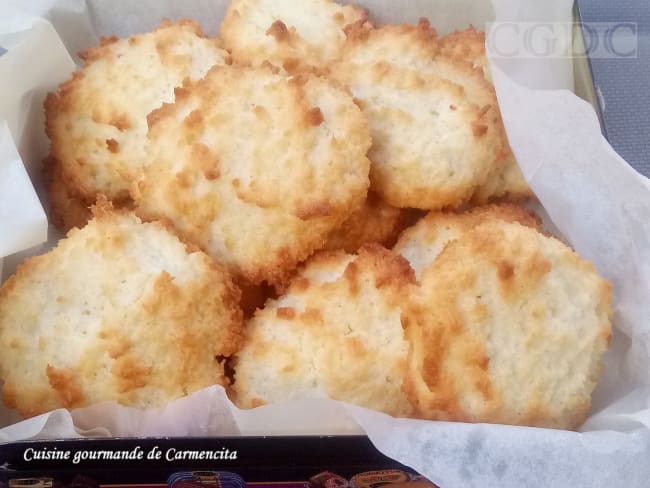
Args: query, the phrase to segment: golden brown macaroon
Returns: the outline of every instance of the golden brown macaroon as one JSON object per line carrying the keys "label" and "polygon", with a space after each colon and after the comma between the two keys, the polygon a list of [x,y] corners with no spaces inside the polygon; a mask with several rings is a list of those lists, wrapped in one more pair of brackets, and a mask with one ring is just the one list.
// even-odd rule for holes
{"label": "golden brown macaroon", "polygon": [[[50,93],[45,101],[46,130],[51,142],[51,158],[56,161],[58,177],[52,181],[56,186],[50,193],[56,220],[76,226],[83,212],[79,212],[79,205],[71,206],[66,203],[78,202],[82,208],[95,202],[99,193],[105,195],[112,201],[121,202],[129,199],[129,188],[134,174],[144,162],[146,150],[147,116],[151,111],[174,99],[174,88],[181,85],[185,78],[197,79],[202,77],[211,66],[228,62],[228,53],[220,48],[218,40],[205,38],[197,24],[187,19],[175,23],[165,22],[153,32],[133,36],[127,39],[103,38],[101,45],[83,52],[84,66],[78,71],[54,93]],[[66,192],[72,200],[63,197]]]}
{"label": "golden brown macaroon", "polygon": [[437,211],[431,212],[421,219],[413,226],[405,230],[400,236],[393,250],[407,259],[414,270],[418,281],[423,270],[432,264],[448,243],[455,240],[484,222],[491,219],[498,219],[510,222],[516,222],[542,231],[541,219],[531,210],[512,204],[492,204],[459,211]]}
{"label": "golden brown macaroon", "polygon": [[283,67],[289,70],[321,68],[338,58],[346,37],[344,31],[346,26],[359,21],[363,22],[367,17],[367,11],[351,4],[341,5],[329,0],[301,0],[299,4],[292,0],[232,0],[228,9],[220,31],[225,47],[232,52],[234,61],[246,65],[259,66],[267,61],[279,67]]}
{"label": "golden brown macaroon", "polygon": [[239,293],[226,270],[201,252],[189,249],[158,223],[143,224],[132,214],[112,211],[104,207],[96,209],[94,218],[82,230],[74,229],[50,253],[27,260],[0,290],[0,378],[4,381],[3,394],[5,404],[28,417],[58,408],[76,408],[107,400],[142,408],[160,407],[170,401],[213,384],[226,384],[223,361],[240,347],[242,315],[238,305]]}
{"label": "golden brown macaroon", "polygon": [[235,371],[234,398],[239,407],[247,408],[299,398],[332,398],[388,413],[394,416],[408,416],[412,410],[401,390],[408,348],[401,321],[401,308],[414,289],[413,273],[404,259],[377,245],[361,248],[357,256],[347,254],[342,251],[321,253],[312,258],[293,280],[287,293],[276,300],[269,301],[263,310],[258,310],[245,329],[244,346],[235,358],[233,366]]}
{"label": "golden brown macaroon", "polygon": [[366,244],[377,243],[389,248],[394,245],[400,232],[405,228],[409,221],[408,210],[396,208],[386,203],[373,192],[369,192],[366,200],[362,206],[353,212],[351,216],[339,227],[330,234],[323,250],[344,250],[349,253],[355,253]]}
{"label": "golden brown macaroon", "polygon": [[[485,183],[478,188],[472,198],[472,202],[476,204],[483,204],[493,200],[512,201],[522,200],[534,196],[523,175],[509,145],[505,149],[506,158],[503,166],[492,171],[489,175]],[[485,49],[485,33],[477,30],[472,26],[463,31],[455,31],[440,38],[439,43],[441,52],[450,57],[463,60],[469,63],[474,67],[481,69],[485,79],[491,83],[492,79]]]}
{"label": "golden brown macaroon", "polygon": [[577,428],[585,419],[590,407],[590,399],[601,369],[601,358],[608,346],[611,334],[611,288],[609,283],[598,275],[594,267],[558,240],[546,236],[529,227],[493,219],[466,233],[448,245],[437,259],[424,271],[419,291],[408,314],[407,334],[410,341],[409,372],[405,381],[405,391],[415,406],[417,416],[427,419],[511,424],[568,429]]}
{"label": "golden brown macaroon", "polygon": [[358,24],[348,29],[348,38],[341,60],[331,66],[330,75],[340,83],[348,87],[369,119],[373,143],[369,156],[371,160],[371,188],[392,206],[437,209],[464,204],[487,178],[488,174],[503,164],[505,137],[493,88],[483,77],[481,72],[462,60],[454,60],[439,53],[436,33],[425,20],[417,25],[384,26],[376,29],[366,24]]}
{"label": "golden brown macaroon", "polygon": [[140,183],[134,190],[138,214],[149,220],[163,219],[171,223],[184,239],[200,247],[217,260],[225,263],[239,280],[255,285],[266,282],[272,285],[281,284],[301,262],[324,245],[328,235],[362,204],[367,195],[369,164],[366,153],[371,143],[366,120],[349,95],[322,78],[311,75],[291,77],[280,74],[270,67],[251,68],[225,66],[213,68],[203,80],[187,83],[176,92],[176,104],[167,104],[150,116],[151,164],[145,168]]}

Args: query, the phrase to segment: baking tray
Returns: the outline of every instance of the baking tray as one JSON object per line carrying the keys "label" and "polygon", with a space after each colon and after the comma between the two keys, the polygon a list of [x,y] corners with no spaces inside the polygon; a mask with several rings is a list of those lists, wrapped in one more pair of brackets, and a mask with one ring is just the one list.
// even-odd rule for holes
{"label": "baking tray", "polygon": [[639,0],[620,0],[616,2],[605,0],[576,0],[577,20],[583,23],[583,32],[590,24],[599,25],[611,24],[611,32],[617,32],[628,35],[631,42],[622,44],[616,49],[616,38],[612,41],[614,49],[605,47],[606,38],[599,39],[600,46],[594,45],[595,54],[578,60],[577,66],[581,66],[581,76],[588,75],[589,79],[583,84],[591,87],[587,99],[598,109],[603,133],[617,153],[641,174],[650,177],[650,146],[648,142],[650,131],[650,100],[647,95],[647,81],[650,74],[650,12],[647,2]]}

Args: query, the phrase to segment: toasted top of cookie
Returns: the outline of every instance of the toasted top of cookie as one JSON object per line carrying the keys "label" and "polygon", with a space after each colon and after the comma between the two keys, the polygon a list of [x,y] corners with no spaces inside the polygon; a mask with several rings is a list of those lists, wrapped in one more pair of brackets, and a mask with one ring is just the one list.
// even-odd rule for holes
{"label": "toasted top of cookie", "polygon": [[155,150],[134,194],[139,214],[148,219],[162,218],[170,222],[184,238],[224,263],[237,275],[253,283],[281,281],[303,260],[323,245],[329,233],[364,202],[368,186],[369,161],[366,156],[370,143],[367,121],[349,95],[326,80],[313,75],[292,77],[280,74],[268,66],[257,68],[225,66],[213,68],[202,81],[187,84],[176,92],[176,104],[167,104],[150,116],[149,142]]}
{"label": "toasted top of cookie", "polygon": [[369,155],[371,160],[371,188],[393,206],[435,209],[460,205],[468,200],[477,187],[485,182],[489,173],[503,164],[505,137],[493,89],[480,72],[467,63],[449,58],[440,53],[435,32],[426,21],[416,25],[384,26],[378,29],[361,23],[348,29],[348,38],[341,60],[330,66],[330,75],[340,83],[348,87],[363,109],[370,122],[373,146]]}
{"label": "toasted top of cookie", "polygon": [[245,408],[292,399],[312,397],[327,397],[352,403],[398,416],[407,416],[411,409],[401,389],[408,348],[401,321],[401,308],[412,290],[414,281],[412,271],[404,259],[377,245],[362,248],[356,256],[341,252],[324,252],[313,257],[293,280],[287,293],[276,300],[269,301],[263,310],[258,310],[246,327],[245,344],[235,360],[235,400],[240,407]]}
{"label": "toasted top of cookie", "polygon": [[144,160],[148,113],[174,98],[174,88],[181,85],[185,78],[200,79],[211,67],[228,62],[228,53],[220,48],[218,40],[205,38],[197,24],[187,19],[176,23],[165,22],[153,32],[133,36],[127,39],[104,38],[100,46],[82,52],[85,62],[82,69],[74,73],[72,79],[62,84],[57,92],[49,94],[45,104],[47,133],[51,140],[51,156],[59,162],[62,179],[74,192],[92,201],[101,193],[114,200],[127,199],[134,171],[139,170]]}
{"label": "toasted top of cookie", "polygon": [[599,375],[602,356],[608,345],[611,334],[611,285],[599,276],[593,266],[557,239],[547,237],[532,228],[492,218],[450,243],[422,275],[420,293],[409,312],[407,330],[412,346],[405,389],[419,416],[431,419],[512,424],[569,429],[579,427],[589,411],[591,395]]}
{"label": "toasted top of cookie", "polygon": [[222,360],[240,347],[242,314],[238,306],[239,294],[225,269],[202,252],[192,251],[159,224],[143,224],[134,215],[101,209],[85,228],[72,230],[50,253],[28,259],[0,289],[0,375],[3,382],[4,402],[27,417],[61,407],[74,408],[108,400],[139,407],[159,407],[172,400],[212,384],[226,384]]}
{"label": "toasted top of cookie", "polygon": [[498,219],[510,222],[515,222],[541,230],[541,219],[531,211],[522,207],[510,204],[477,206],[463,212],[451,211],[439,211],[431,212],[419,220],[417,224],[405,230],[400,236],[393,250],[406,258],[415,271],[416,277],[420,279],[422,271],[431,265],[448,244],[487,220]]}
{"label": "toasted top of cookie", "polygon": [[258,66],[267,61],[279,67],[283,67],[290,70],[320,68],[337,59],[346,38],[344,31],[347,25],[367,19],[367,11],[353,5],[341,5],[329,0],[303,0],[298,4],[292,0],[233,0],[228,9],[220,33],[227,49],[231,51],[236,62],[248,65]]}

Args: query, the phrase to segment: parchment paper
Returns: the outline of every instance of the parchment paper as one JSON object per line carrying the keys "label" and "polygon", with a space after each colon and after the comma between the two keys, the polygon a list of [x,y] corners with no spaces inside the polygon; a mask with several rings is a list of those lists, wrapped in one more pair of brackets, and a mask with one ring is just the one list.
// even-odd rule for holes
{"label": "parchment paper", "polygon": [[[221,387],[208,388],[158,411],[143,412],[111,404],[101,404],[69,413],[61,410],[0,429],[0,442],[40,437],[127,435],[187,435],[367,433],[379,449],[424,474],[444,488],[548,486],[559,487],[648,487],[650,472],[650,184],[623,161],[603,139],[592,107],[574,95],[571,59],[491,59],[492,71],[510,142],[526,176],[558,230],[614,284],[615,332],[610,350],[606,355],[603,376],[594,395],[592,414],[579,432],[492,425],[396,420],[385,415],[334,401],[305,401],[267,406],[251,411],[240,411],[228,402]],[[41,52],[21,52],[21,68],[41,64],[44,53],[48,53],[49,72],[29,78],[34,107],[43,101],[37,99],[71,74],[75,52],[95,42],[98,35],[127,35],[154,27],[164,15],[169,18],[190,17],[201,22],[207,33],[217,32],[226,2],[222,0],[163,1],[37,0],[26,6],[12,0],[0,9],[0,46],[5,35],[16,32],[36,45],[48,48]],[[425,15],[442,33],[472,23],[482,29],[489,20],[570,22],[572,2],[565,0],[495,0],[491,3],[466,0],[368,0],[357,2],[369,8],[375,19],[385,22],[415,21]],[[47,144],[40,125],[32,121],[15,128],[14,139],[38,141],[37,148]],[[27,166],[38,163],[39,154],[17,144]],[[54,41],[44,20],[33,21],[33,16],[45,17],[58,30],[62,41]],[[7,411],[0,413],[0,426],[14,422],[17,418]],[[8,81],[24,87],[26,81],[13,71]],[[0,242],[5,240],[5,221],[0,218]],[[8,119],[15,115],[5,113],[0,101],[0,118]],[[0,74],[6,68],[6,55],[0,58]],[[18,5],[32,17],[17,14]],[[35,184],[39,186],[38,174],[31,171]],[[72,54],[63,56],[62,45]],[[7,160],[0,158],[0,171]],[[12,92],[2,91],[2,100]]]}

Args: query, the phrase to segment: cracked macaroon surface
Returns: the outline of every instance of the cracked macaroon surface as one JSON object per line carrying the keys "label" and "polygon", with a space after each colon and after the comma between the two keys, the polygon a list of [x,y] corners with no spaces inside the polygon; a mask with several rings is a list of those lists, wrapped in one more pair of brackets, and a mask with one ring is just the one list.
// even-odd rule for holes
{"label": "cracked macaroon surface", "polygon": [[266,404],[301,398],[332,398],[385,412],[394,416],[409,416],[411,407],[401,390],[408,348],[401,320],[401,308],[413,289],[414,280],[412,271],[404,259],[376,244],[361,249],[356,256],[341,251],[320,253],[312,258],[292,281],[287,293],[276,300],[269,300],[263,310],[258,310],[245,329],[244,345],[233,364],[235,372],[234,401],[242,408],[250,408]]}
{"label": "cracked macaroon surface", "polygon": [[405,389],[418,417],[437,420],[497,423],[567,429],[574,429],[583,422],[590,408],[591,395],[600,373],[602,356],[608,346],[611,335],[611,285],[597,274],[595,268],[558,240],[544,235],[533,228],[492,218],[448,244],[437,259],[423,273],[419,290],[406,314],[407,334],[411,345]]}
{"label": "cracked macaroon surface", "polygon": [[365,10],[350,4],[342,5],[329,0],[302,0],[298,3],[294,0],[233,0],[230,4],[220,31],[226,48],[232,52],[235,62],[247,65],[259,66],[267,61],[279,67],[283,67],[290,70],[320,68],[337,59],[346,40],[345,29],[348,25],[367,19],[367,14]]}
{"label": "cracked macaroon surface", "polygon": [[[165,22],[154,31],[124,39],[114,37],[102,39],[101,45],[82,52],[85,65],[55,92],[49,94],[45,102],[46,130],[51,142],[50,156],[57,164],[57,186],[51,193],[54,211],[60,210],[64,214],[57,218],[66,227],[77,225],[79,213],[75,208],[86,208],[94,203],[99,193],[116,202],[128,200],[130,184],[146,158],[147,115],[164,103],[174,101],[174,88],[180,86],[185,78],[200,79],[212,66],[228,62],[229,54],[220,48],[219,41],[204,37],[198,25],[194,21],[182,20],[175,23]],[[69,209],[74,213],[68,216],[65,209]],[[76,201],[74,208],[67,205]]]}
{"label": "cracked macaroon surface", "polygon": [[370,143],[367,121],[350,96],[324,79],[313,75],[293,77],[280,74],[271,67],[250,68],[227,66],[213,68],[202,81],[187,83],[176,91],[176,104],[167,104],[150,115],[149,141],[155,150],[134,191],[138,214],[147,219],[162,219],[172,224],[183,239],[196,245],[227,266],[239,278],[251,284],[283,282],[297,265],[325,243],[327,236],[364,202],[368,187],[369,162],[366,156]]}
{"label": "cracked macaroon surface", "polygon": [[392,25],[375,28],[367,24],[356,24],[347,30],[348,39],[341,60],[330,66],[330,76],[349,88],[369,119],[373,143],[369,156],[371,160],[371,188],[391,205],[424,209],[436,209],[460,205],[468,200],[479,185],[484,183],[489,173],[502,164],[505,138],[494,91],[480,71],[464,61],[447,58],[438,48],[436,32],[423,20],[419,25]]}
{"label": "cracked macaroon surface", "polygon": [[205,253],[190,250],[159,223],[142,223],[134,215],[95,208],[95,217],[82,230],[74,229],[50,253],[28,259],[0,289],[0,378],[4,381],[3,396],[6,405],[27,417],[59,408],[77,408],[108,400],[142,408],[160,407],[173,400],[207,386],[227,383],[224,373],[223,358],[230,356],[240,347],[242,315],[238,305],[239,293],[224,267],[215,263]]}

